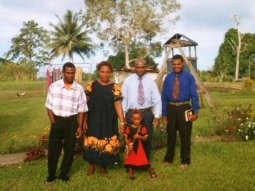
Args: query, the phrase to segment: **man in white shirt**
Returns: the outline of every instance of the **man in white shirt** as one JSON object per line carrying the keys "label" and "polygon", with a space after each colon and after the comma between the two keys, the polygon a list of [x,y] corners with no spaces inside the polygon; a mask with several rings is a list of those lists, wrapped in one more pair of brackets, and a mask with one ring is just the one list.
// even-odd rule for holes
{"label": "man in white shirt", "polygon": [[63,79],[57,81],[50,86],[48,92],[47,99],[45,105],[47,109],[48,115],[51,122],[51,126],[49,138],[48,159],[48,171],[49,175],[46,182],[53,182],[56,178],[56,171],[59,157],[63,147],[64,153],[63,161],[61,165],[61,170],[60,174],[58,178],[64,181],[68,181],[69,179],[68,174],[70,170],[72,165],[75,146],[76,142],[76,138],[81,136],[83,117],[85,112],[88,110],[86,97],[83,89],[81,85],[74,81],[75,73],[75,68],[74,64],[68,62],[64,64],[62,74],[63,72]]}
{"label": "man in white shirt", "polygon": [[156,82],[146,76],[146,64],[145,60],[141,59],[137,59],[135,62],[135,71],[136,73],[126,78],[123,84],[122,88],[123,98],[124,98],[122,103],[123,109],[125,113],[126,119],[127,124],[130,125],[130,112],[135,109],[142,111],[143,115],[143,124],[147,129],[148,134],[148,138],[147,142],[145,146],[145,150],[148,160],[150,160],[151,150],[151,146],[153,134],[153,125],[154,127],[158,126],[159,120],[162,111],[161,98]]}

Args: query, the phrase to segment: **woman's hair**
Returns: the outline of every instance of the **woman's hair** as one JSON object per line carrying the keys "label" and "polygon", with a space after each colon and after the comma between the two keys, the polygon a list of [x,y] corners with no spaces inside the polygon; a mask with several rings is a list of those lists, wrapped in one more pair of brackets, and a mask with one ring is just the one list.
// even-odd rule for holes
{"label": "woman's hair", "polygon": [[135,114],[139,114],[142,118],[142,112],[139,110],[135,109],[133,110],[132,111],[130,117],[132,118]]}
{"label": "woman's hair", "polygon": [[98,64],[97,65],[97,70],[98,72],[101,68],[101,67],[105,66],[109,67],[110,71],[113,72],[113,67],[111,63],[107,61],[103,61]]}

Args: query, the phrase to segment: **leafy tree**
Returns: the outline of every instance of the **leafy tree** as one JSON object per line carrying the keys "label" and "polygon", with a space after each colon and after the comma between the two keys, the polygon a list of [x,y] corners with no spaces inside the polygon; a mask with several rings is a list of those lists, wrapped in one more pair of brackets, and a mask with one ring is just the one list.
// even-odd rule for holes
{"label": "leafy tree", "polygon": [[17,61],[23,63],[29,63],[34,66],[38,65],[48,60],[46,45],[49,40],[49,37],[46,30],[41,27],[39,27],[38,23],[32,20],[23,23],[23,28],[20,29],[20,34],[14,37],[11,41],[12,43],[9,51],[5,54],[6,58],[11,60],[12,61]]}
{"label": "leafy tree", "polygon": [[[147,65],[149,68],[153,68],[157,66],[157,64],[152,57],[152,56],[156,57],[160,55],[161,53],[162,47],[160,43],[155,43],[153,47],[152,45],[150,48],[150,54],[146,53],[148,52],[148,49],[144,48],[141,43],[137,44],[133,44],[130,48],[129,59],[130,57],[130,66],[134,66],[135,60],[142,57],[146,60]],[[125,65],[125,52],[121,51],[120,51],[114,56],[115,55],[110,55],[108,58],[108,60],[112,63],[114,68],[116,69],[120,69],[124,67]]]}
{"label": "leafy tree", "polygon": [[[219,49],[219,52],[215,60],[215,63],[213,67],[213,71],[219,78],[221,82],[226,76],[233,76],[233,80],[236,73],[236,53],[229,42],[231,41],[236,42],[238,41],[237,34],[237,30],[232,28],[226,32],[224,40]],[[243,37],[242,41],[245,46],[243,46],[241,50],[240,57],[239,72],[240,76],[244,77],[248,75],[249,71],[248,72],[249,66],[249,58],[254,52],[255,54],[255,34],[247,33]],[[251,65],[251,71],[254,71],[255,67],[254,65],[255,64]],[[251,75],[254,79],[255,75],[255,72],[252,72]]]}
{"label": "leafy tree", "polygon": [[64,16],[63,22],[58,16],[59,21],[57,25],[51,24],[53,23],[49,24],[55,29],[51,32],[51,42],[48,47],[51,48],[51,58],[57,57],[61,55],[63,55],[62,60],[67,56],[72,60],[73,60],[73,55],[74,53],[78,54],[84,61],[84,55],[89,56],[93,53],[93,48],[94,48],[89,37],[88,38],[87,32],[85,29],[85,25],[83,24],[79,18],[79,13],[73,13],[73,12],[69,10],[68,9],[66,13]]}
{"label": "leafy tree", "polygon": [[164,26],[168,27],[176,22],[180,18],[172,15],[176,10],[180,8],[180,4],[175,0],[134,0],[130,1],[122,0],[84,0],[87,9],[84,15],[84,20],[88,27],[95,31],[100,39],[106,42],[118,52],[125,52],[125,66],[129,68],[130,66],[130,51],[132,50],[131,46],[136,45],[142,45],[145,51],[143,57],[147,57],[151,53],[148,48],[156,45],[154,40],[157,34],[164,32]]}

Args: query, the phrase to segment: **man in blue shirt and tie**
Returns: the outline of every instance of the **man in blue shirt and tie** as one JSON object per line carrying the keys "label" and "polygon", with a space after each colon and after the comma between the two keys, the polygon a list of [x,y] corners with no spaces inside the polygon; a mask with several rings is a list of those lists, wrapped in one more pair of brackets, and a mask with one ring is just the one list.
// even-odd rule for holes
{"label": "man in blue shirt and tie", "polygon": [[145,60],[141,59],[137,59],[135,62],[135,73],[126,78],[123,84],[122,89],[123,100],[122,103],[123,109],[125,113],[126,118],[126,122],[130,125],[130,114],[132,110],[137,109],[141,111],[143,115],[143,125],[147,128],[148,138],[147,142],[145,146],[145,150],[148,160],[150,160],[151,151],[151,147],[153,132],[153,126],[155,127],[158,125],[162,110],[162,106],[161,97],[157,86],[155,81],[146,76],[146,64]]}
{"label": "man in blue shirt and tie", "polygon": [[[164,160],[164,164],[168,165],[173,163],[174,154],[176,139],[176,131],[178,130],[180,135],[181,143],[181,168],[187,168],[190,163],[191,134],[192,128],[192,122],[198,118],[199,105],[199,101],[196,86],[194,77],[187,71],[183,69],[184,65],[184,61],[182,55],[175,55],[172,59],[172,66],[173,72],[169,73],[166,77],[163,85],[162,96],[162,111],[163,123],[167,125],[167,132],[168,136],[167,147],[167,151]],[[192,108],[191,113],[186,112]]]}

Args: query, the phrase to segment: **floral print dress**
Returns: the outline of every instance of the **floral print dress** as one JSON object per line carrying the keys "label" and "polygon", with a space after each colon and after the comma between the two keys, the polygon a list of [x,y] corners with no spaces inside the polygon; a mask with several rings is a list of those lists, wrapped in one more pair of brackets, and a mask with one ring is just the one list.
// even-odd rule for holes
{"label": "floral print dress", "polygon": [[84,153],[83,151],[84,159],[91,164],[102,165],[107,165],[119,163],[119,151],[118,128],[118,117],[114,106],[114,102],[122,100],[121,88],[116,84],[102,85],[97,81],[92,81],[87,87],[85,91],[88,98],[88,107],[89,109],[87,117],[87,123],[88,127],[84,141]]}

